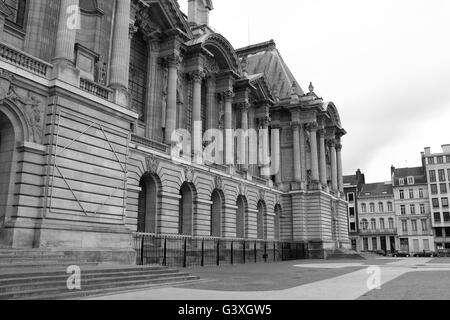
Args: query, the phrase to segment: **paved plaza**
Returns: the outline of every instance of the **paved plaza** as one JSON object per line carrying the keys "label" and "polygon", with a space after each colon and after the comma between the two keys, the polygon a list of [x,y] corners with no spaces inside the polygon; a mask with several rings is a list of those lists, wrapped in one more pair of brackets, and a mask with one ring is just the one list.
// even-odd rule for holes
{"label": "paved plaza", "polygon": [[367,260],[350,260],[334,261],[310,260],[294,261],[270,264],[255,264],[187,269],[190,273],[201,277],[203,281],[199,283],[181,286],[161,288],[90,298],[104,300],[260,300],[319,300],[394,299],[450,299],[450,293],[448,289],[450,282],[450,259],[440,258],[374,258]]}

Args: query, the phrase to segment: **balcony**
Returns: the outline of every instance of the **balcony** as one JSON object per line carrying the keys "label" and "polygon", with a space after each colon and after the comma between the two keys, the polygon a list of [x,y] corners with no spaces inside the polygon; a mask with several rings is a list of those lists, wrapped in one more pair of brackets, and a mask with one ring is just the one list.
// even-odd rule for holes
{"label": "balcony", "polygon": [[18,67],[26,70],[42,77],[47,77],[52,67],[52,65],[44,61],[34,57],[24,52],[10,46],[0,41],[0,59]]}
{"label": "balcony", "polygon": [[359,230],[360,235],[397,235],[397,228],[394,228],[390,229],[364,229],[366,230],[360,229],[360,232]]}
{"label": "balcony", "polygon": [[111,96],[113,92],[112,90],[102,85],[86,79],[81,78],[80,81],[80,89],[87,92],[97,96],[106,100],[111,100]]}

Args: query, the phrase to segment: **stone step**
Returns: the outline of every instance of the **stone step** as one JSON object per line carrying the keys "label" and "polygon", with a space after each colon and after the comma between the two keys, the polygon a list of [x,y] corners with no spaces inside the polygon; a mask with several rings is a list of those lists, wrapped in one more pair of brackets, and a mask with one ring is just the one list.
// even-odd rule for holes
{"label": "stone step", "polygon": [[181,283],[187,281],[199,280],[199,277],[182,274],[179,276],[164,277],[160,278],[141,280],[124,280],[113,282],[109,281],[105,283],[95,284],[82,286],[82,290],[78,292],[68,292],[67,287],[61,288],[45,288],[25,290],[16,291],[14,292],[0,293],[0,299],[20,299],[24,298],[29,299],[42,299],[42,296],[53,297],[52,299],[59,299],[63,296],[61,295],[70,293],[73,297],[80,296],[87,296],[92,292],[100,292],[103,290],[113,289],[110,291],[116,291],[117,289],[125,287],[132,288],[140,287],[148,285],[164,284],[168,284],[176,282]]}
{"label": "stone step", "polygon": [[[0,277],[0,290],[2,286],[17,284],[27,283],[36,283],[55,282],[62,281],[65,283],[69,276],[69,274],[65,273],[52,274],[48,273],[49,274],[31,275],[26,274],[22,275],[14,275],[17,277],[4,277],[2,280]],[[82,280],[86,280],[104,278],[118,278],[126,276],[128,277],[143,276],[148,276],[149,272],[145,270],[135,271],[123,272],[123,271],[99,273],[94,273],[82,272],[81,275]],[[160,270],[155,270],[151,272],[151,275],[161,275],[174,274],[180,271],[173,269],[162,269]]]}
{"label": "stone step", "polygon": [[100,264],[97,262],[88,262],[70,261],[63,263],[59,260],[49,260],[47,261],[31,261],[23,262],[25,261],[19,262],[15,261],[14,263],[3,263],[5,264],[0,263],[0,270],[4,269],[8,269],[15,268],[13,269],[22,268],[28,268],[51,267],[60,266],[61,268],[66,267],[66,268],[71,265],[88,266],[96,266]]}
{"label": "stone step", "polygon": [[[100,275],[99,277],[95,277],[88,279],[82,276],[81,279],[81,288],[92,286],[102,286],[109,283],[133,282],[146,281],[150,281],[160,279],[176,277],[188,277],[190,274],[182,273],[175,273],[168,273],[132,275],[112,276]],[[69,276],[68,274],[65,278],[57,279],[53,279],[49,281],[33,281],[4,284],[0,284],[0,295],[5,293],[46,288],[67,290],[67,280]]]}
{"label": "stone step", "polygon": [[[107,265],[101,264],[97,266],[88,265],[86,266],[80,266],[82,275],[91,275],[100,274],[115,273],[119,272],[123,273],[132,272],[149,272],[165,270],[174,270],[161,266],[127,266]],[[60,266],[54,266],[43,268],[25,268],[18,270],[14,269],[6,270],[0,275],[0,279],[8,279],[28,277],[37,277],[51,275],[57,276],[62,275],[66,276],[67,275],[66,271],[67,267],[62,265]]]}

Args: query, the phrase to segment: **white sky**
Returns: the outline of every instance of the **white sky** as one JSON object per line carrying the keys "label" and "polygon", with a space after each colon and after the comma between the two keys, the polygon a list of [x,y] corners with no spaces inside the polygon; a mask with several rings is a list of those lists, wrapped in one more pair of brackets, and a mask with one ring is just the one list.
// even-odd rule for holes
{"label": "white sky", "polygon": [[[433,152],[440,152],[442,144],[450,143],[450,0],[308,0],[213,0],[215,8],[211,13],[210,23],[213,28],[227,38],[235,48],[274,39],[281,54],[303,89],[307,90],[310,81],[314,83],[316,93],[327,101],[333,101],[338,107],[343,125],[348,133],[343,139],[344,174],[353,174],[359,168],[365,173],[367,182],[390,181],[390,167],[420,166],[421,162],[420,153],[427,146],[431,147]],[[187,13],[187,0],[179,0],[182,9]]]}

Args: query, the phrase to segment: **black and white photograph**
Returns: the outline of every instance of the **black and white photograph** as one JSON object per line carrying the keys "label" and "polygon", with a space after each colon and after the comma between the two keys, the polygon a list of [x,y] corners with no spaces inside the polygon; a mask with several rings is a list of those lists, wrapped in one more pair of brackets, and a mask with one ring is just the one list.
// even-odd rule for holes
{"label": "black and white photograph", "polygon": [[164,311],[168,319],[277,318],[282,309],[277,301],[294,308],[297,301],[372,300],[450,300],[450,0],[0,0],[0,300],[142,301],[167,304]]}

